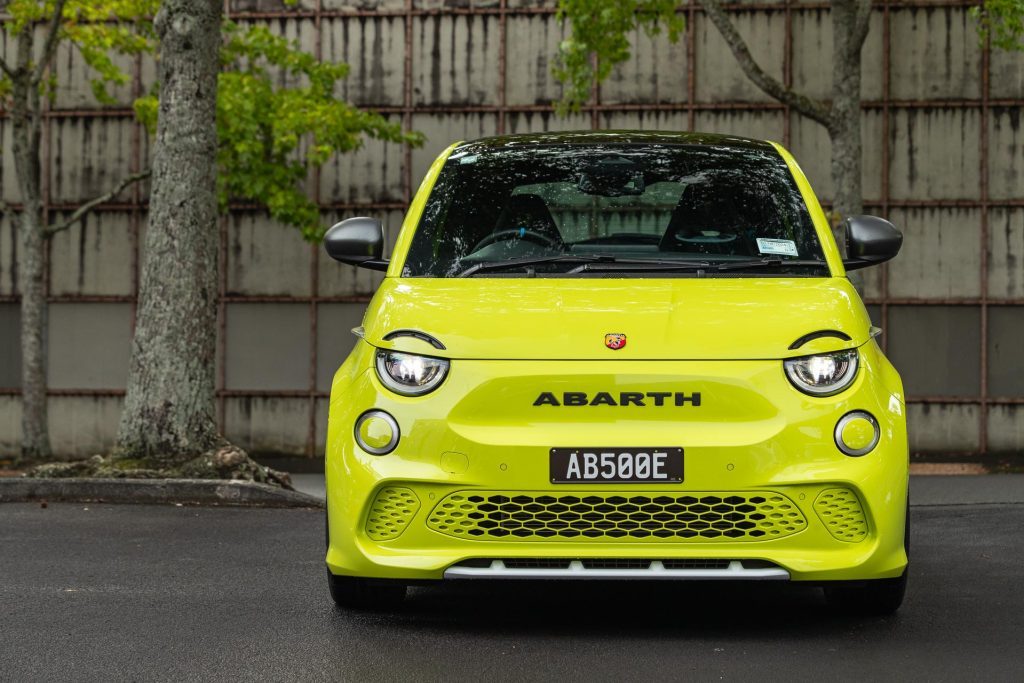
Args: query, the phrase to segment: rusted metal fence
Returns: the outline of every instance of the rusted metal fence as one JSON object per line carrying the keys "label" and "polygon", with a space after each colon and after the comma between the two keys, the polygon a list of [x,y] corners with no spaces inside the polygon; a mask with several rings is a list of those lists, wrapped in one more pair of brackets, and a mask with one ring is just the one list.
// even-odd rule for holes
{"label": "rusted metal fence", "polygon": [[[867,210],[891,217],[908,231],[902,259],[867,275],[866,300],[883,331],[883,344],[905,375],[914,449],[971,455],[1024,448],[1024,155],[1019,113],[1024,102],[1024,59],[979,45],[966,11],[977,3],[955,0],[884,0],[876,4],[864,59],[865,198]],[[494,133],[573,128],[657,128],[718,131],[779,139],[797,154],[823,199],[830,195],[828,142],[823,129],[759,94],[743,77],[694,1],[680,8],[688,17],[686,37],[679,45],[637,36],[635,60],[594,93],[580,114],[562,120],[552,114],[550,101],[559,94],[549,64],[562,33],[553,4],[513,0],[303,0],[293,9],[275,0],[225,0],[228,17],[241,23],[261,22],[298,40],[320,57],[353,64],[344,96],[428,133],[425,151],[378,144],[309,175],[308,190],[322,208],[325,223],[364,212],[384,217],[392,241],[403,211],[431,157],[453,140]],[[255,450],[312,455],[322,451],[330,376],[351,345],[348,334],[378,281],[375,275],[336,265],[293,232],[271,224],[252,206],[236,204],[221,222],[218,387],[219,419],[229,436]],[[137,185],[77,229],[55,239],[50,256],[49,299],[54,322],[50,345],[52,419],[57,449],[81,454],[102,448],[113,436],[137,295],[147,188]],[[91,106],[80,84],[58,98],[45,115],[43,192],[47,215],[64,213],[147,162],[147,142],[128,105],[153,81],[153,65],[140,57],[131,64],[132,84],[121,93],[122,107]],[[754,51],[787,84],[827,98],[830,56],[828,2],[746,2],[729,7]],[[0,431],[0,452],[17,443],[16,301],[16,238],[10,219],[0,223],[0,369]],[[16,204],[12,164],[4,154],[2,198]],[[81,81],[80,64],[67,52],[56,65]]]}

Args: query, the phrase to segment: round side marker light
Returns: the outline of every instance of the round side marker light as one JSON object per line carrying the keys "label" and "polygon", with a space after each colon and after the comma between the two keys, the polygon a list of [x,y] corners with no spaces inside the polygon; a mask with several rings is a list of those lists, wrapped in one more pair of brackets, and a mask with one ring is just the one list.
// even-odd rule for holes
{"label": "round side marker light", "polygon": [[880,430],[876,419],[869,413],[862,411],[853,411],[843,416],[837,423],[834,434],[835,442],[840,451],[849,456],[856,457],[862,456],[874,449],[880,439]]}
{"label": "round side marker light", "polygon": [[378,410],[369,410],[358,417],[354,426],[354,436],[357,443],[363,450],[372,455],[385,455],[394,450],[398,443],[400,436],[400,430],[396,420],[388,413]]}

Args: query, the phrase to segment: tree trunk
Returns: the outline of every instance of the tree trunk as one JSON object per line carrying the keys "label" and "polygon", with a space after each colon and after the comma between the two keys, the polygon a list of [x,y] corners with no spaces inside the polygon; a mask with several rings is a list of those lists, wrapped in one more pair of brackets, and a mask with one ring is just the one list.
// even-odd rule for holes
{"label": "tree trunk", "polygon": [[[47,399],[47,338],[48,316],[44,282],[44,269],[46,238],[41,214],[40,117],[40,98],[38,89],[32,84],[28,70],[21,70],[16,78],[12,79],[12,99],[11,116],[14,158],[23,207],[18,220],[22,252],[18,265],[18,282],[21,300],[22,402],[22,427],[21,458],[26,460],[47,459],[52,455],[48,434]],[[26,40],[19,36],[19,51],[31,49],[21,44]]]}
{"label": "tree trunk", "polygon": [[867,17],[858,14],[858,3],[854,0],[834,0],[831,11],[834,41],[833,64],[833,89],[831,121],[828,127],[832,149],[831,174],[834,188],[832,224],[839,244],[844,246],[844,236],[839,233],[842,219],[862,213],[862,151],[860,114],[861,108],[861,50],[867,31]]}
{"label": "tree trunk", "polygon": [[22,384],[21,388],[22,424],[21,458],[28,461],[49,459],[52,455],[48,434],[47,383],[47,352],[48,310],[44,286],[44,262],[46,241],[42,233],[38,210],[31,210],[26,206],[20,217],[21,257],[19,261],[18,279],[21,298],[20,312],[21,316]]}
{"label": "tree trunk", "polygon": [[131,355],[127,391],[118,437],[118,451],[120,455],[166,462],[183,462],[222,444],[215,425],[215,362],[217,274],[216,124],[216,96],[221,28],[222,0],[164,0],[154,22],[160,42],[160,109],[153,155],[152,192],[145,246],[145,264],[141,277],[138,314]]}

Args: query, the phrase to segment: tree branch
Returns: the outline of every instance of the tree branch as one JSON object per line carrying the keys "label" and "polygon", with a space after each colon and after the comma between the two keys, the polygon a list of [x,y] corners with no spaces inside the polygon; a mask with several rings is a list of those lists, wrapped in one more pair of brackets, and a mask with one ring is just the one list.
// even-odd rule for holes
{"label": "tree branch", "polygon": [[14,71],[8,65],[0,53],[0,68],[9,78],[14,79],[15,75]]}
{"label": "tree branch", "polygon": [[125,189],[136,182],[146,179],[151,175],[151,170],[147,170],[129,176],[123,179],[114,189],[83,204],[65,220],[58,223],[51,224],[45,231],[46,236],[50,237],[70,227],[83,218],[96,207],[113,199]]}
{"label": "tree branch", "polygon": [[854,44],[859,49],[863,44],[869,31],[871,12],[871,0],[857,0],[857,9],[855,27]]}
{"label": "tree branch", "polygon": [[49,24],[41,58],[34,71],[31,82],[33,86],[38,85],[41,81],[46,70],[54,57],[58,43],[63,11],[67,0],[57,0],[52,17]]}
{"label": "tree branch", "polygon": [[732,52],[746,76],[765,93],[782,103],[788,105],[798,112],[826,126],[830,125],[831,118],[830,107],[824,103],[793,91],[765,72],[753,58],[745,42],[732,23],[718,0],[698,0],[708,17],[713,22]]}

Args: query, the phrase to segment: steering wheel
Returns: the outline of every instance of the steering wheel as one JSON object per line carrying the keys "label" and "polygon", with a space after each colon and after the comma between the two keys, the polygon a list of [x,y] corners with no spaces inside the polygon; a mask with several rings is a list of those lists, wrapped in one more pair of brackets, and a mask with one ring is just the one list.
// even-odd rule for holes
{"label": "steering wheel", "polygon": [[484,247],[497,242],[515,239],[525,239],[544,246],[559,250],[563,249],[563,244],[551,237],[545,234],[524,228],[503,230],[492,233],[484,238],[474,247],[474,251],[477,251]]}

